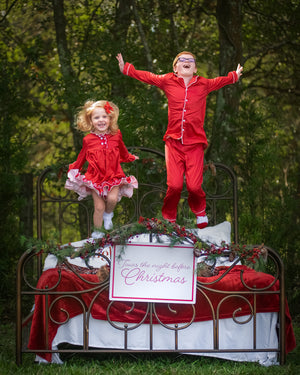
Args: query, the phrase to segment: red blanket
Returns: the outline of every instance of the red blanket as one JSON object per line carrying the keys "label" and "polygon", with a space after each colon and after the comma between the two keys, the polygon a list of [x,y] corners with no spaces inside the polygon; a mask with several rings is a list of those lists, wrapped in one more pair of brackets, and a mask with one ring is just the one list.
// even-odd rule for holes
{"label": "red blanket", "polygon": [[[59,293],[54,295],[50,294],[47,302],[49,307],[56,300],[51,310],[51,319],[47,319],[45,315],[47,308],[45,295],[35,295],[35,308],[28,347],[33,350],[50,349],[60,323],[67,321],[67,315],[71,318],[87,311],[94,297],[95,299],[91,311],[92,318],[103,320],[107,320],[107,308],[110,302],[108,298],[108,289],[100,291],[98,276],[87,274],[81,275],[81,279],[69,271],[61,271],[61,279],[58,284],[59,276],[57,269],[51,269],[43,273],[36,288],[50,290]],[[219,274],[211,278],[197,277],[202,286],[197,291],[197,295],[195,307],[196,313],[194,322],[211,320],[218,309],[220,319],[231,318],[236,310],[236,317],[250,314],[254,298],[252,294],[244,294],[243,298],[235,296],[222,300],[228,295],[225,291],[234,292],[250,291],[243,284],[239,275],[243,269],[243,279],[248,287],[264,288],[270,286],[274,279],[271,275],[255,271],[245,266],[235,266],[223,279],[219,280],[229,267],[219,267]],[[132,323],[141,322],[146,312],[146,303],[139,302],[135,304],[133,313],[127,313],[131,306],[129,302],[114,302],[109,309],[109,318],[113,321]],[[189,322],[192,318],[192,305],[171,304],[172,311],[168,310],[168,304],[156,303],[155,307],[159,320],[166,324]],[[256,312],[279,312],[279,294],[257,294]],[[286,348],[288,352],[295,348],[295,339],[291,323],[291,317],[286,303]],[[267,290],[278,291],[278,281]],[[51,362],[51,353],[39,354]],[[204,288],[212,288],[221,292],[220,293],[207,290]],[[218,280],[212,285],[204,285],[215,280]],[[144,322],[149,323],[149,315]],[[79,294],[71,296],[72,291]],[[158,323],[154,315],[153,322]],[[48,335],[48,345],[46,345],[46,339]],[[48,322],[48,334],[46,329]]]}

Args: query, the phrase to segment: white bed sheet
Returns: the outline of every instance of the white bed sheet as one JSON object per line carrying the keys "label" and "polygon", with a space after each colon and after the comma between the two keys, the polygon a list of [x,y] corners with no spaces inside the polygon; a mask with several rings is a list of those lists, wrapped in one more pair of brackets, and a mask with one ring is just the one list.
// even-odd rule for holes
{"label": "white bed sheet", "polygon": [[[220,332],[220,336],[219,349],[253,349],[253,320],[245,324],[237,324],[231,319],[222,319],[219,326]],[[178,332],[178,350],[208,350],[213,349],[213,330],[212,321],[206,322],[197,322],[185,329]],[[124,348],[124,333],[121,331],[112,327],[107,321],[102,321],[91,318],[89,328],[89,346],[93,348],[114,349],[120,349]],[[278,339],[276,331],[278,313],[257,313],[257,349],[278,349]],[[279,364],[276,352],[259,352],[209,353],[185,353],[183,354],[188,354],[213,357],[229,360],[244,362],[257,362],[262,365],[267,366]],[[81,346],[83,345],[83,319],[82,315],[78,315],[65,324],[60,326],[54,339],[52,345],[52,350],[57,350],[58,345],[64,343]],[[149,350],[150,336],[149,325],[144,324],[136,329],[128,332],[128,349],[135,350]],[[159,325],[153,325],[153,350],[174,350],[174,332]],[[52,354],[52,363],[62,363],[58,353]],[[46,363],[48,362],[36,355],[36,360],[40,363]],[[248,317],[241,317],[245,321]],[[121,327],[123,323],[116,323]]]}

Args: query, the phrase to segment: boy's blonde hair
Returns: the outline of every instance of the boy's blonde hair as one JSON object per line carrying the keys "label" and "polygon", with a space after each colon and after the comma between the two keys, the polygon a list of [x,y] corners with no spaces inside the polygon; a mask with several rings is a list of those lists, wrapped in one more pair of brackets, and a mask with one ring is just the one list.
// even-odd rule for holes
{"label": "boy's blonde hair", "polygon": [[81,107],[77,115],[76,120],[77,128],[82,131],[85,132],[93,131],[94,129],[91,120],[91,115],[93,111],[96,107],[100,108],[104,108],[110,119],[109,129],[112,134],[116,134],[119,128],[117,123],[119,115],[119,107],[112,102],[103,100],[97,101],[89,100],[85,102],[84,107]]}
{"label": "boy's blonde hair", "polygon": [[173,61],[173,70],[174,70],[176,63],[177,65],[178,59],[179,57],[184,54],[190,54],[192,57],[193,55],[193,57],[195,61],[195,67],[196,65],[196,56],[192,53],[188,51],[183,51],[179,53],[178,53],[174,60]]}

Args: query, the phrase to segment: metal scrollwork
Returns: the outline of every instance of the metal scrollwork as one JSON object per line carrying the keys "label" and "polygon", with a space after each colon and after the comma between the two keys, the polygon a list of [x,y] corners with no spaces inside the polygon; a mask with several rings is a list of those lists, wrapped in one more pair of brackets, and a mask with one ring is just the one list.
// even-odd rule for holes
{"label": "metal scrollwork", "polygon": [[[86,308],[84,302],[79,297],[69,294],[70,295],[66,294],[65,295],[59,296],[54,299],[51,303],[49,307],[49,317],[54,324],[61,325],[66,324],[70,319],[70,313],[65,309],[61,307],[58,310],[62,312],[66,317],[63,321],[57,321],[52,315],[52,311],[55,311],[53,310],[58,308],[54,306],[59,303],[60,300],[65,299],[72,299],[78,302],[80,305],[82,309],[82,313],[85,314]],[[56,310],[56,314],[57,314],[57,310]]]}
{"label": "metal scrollwork", "polygon": [[[107,309],[107,319],[110,324],[110,325],[119,330],[124,331],[133,330],[137,328],[143,324],[147,318],[150,309],[149,302],[147,305],[144,315],[140,321],[140,322],[132,324],[133,325],[129,326],[128,323],[120,323],[113,321],[110,317],[110,310],[113,304],[118,302],[114,301],[111,301],[108,306]],[[125,311],[126,315],[127,314],[133,313],[135,305],[133,301],[132,303],[132,307]]]}

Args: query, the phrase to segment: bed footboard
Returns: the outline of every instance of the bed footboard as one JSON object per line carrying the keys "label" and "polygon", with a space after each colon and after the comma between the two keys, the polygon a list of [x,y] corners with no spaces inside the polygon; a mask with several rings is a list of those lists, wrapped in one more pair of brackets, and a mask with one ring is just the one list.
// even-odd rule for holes
{"label": "bed footboard", "polygon": [[[73,353],[136,352],[174,352],[198,355],[206,355],[228,359],[257,361],[263,364],[266,359],[284,365],[286,358],[287,342],[291,343],[292,331],[290,318],[285,299],[283,263],[274,250],[267,247],[269,268],[275,272],[274,276],[239,265],[237,260],[230,266],[219,266],[217,275],[210,277],[197,276],[197,299],[194,305],[151,303],[131,303],[120,301],[110,301],[108,297],[109,282],[108,275],[103,277],[95,268],[85,270],[66,262],[43,273],[36,286],[28,277],[31,271],[31,261],[40,255],[26,253],[21,258],[18,265],[17,280],[17,314],[16,363],[22,364],[22,353],[34,353],[49,362],[53,361],[53,354]],[[35,298],[34,312],[24,318],[24,301],[30,296]],[[24,333],[28,324],[32,324],[29,339]],[[59,345],[63,343],[75,345],[70,349]],[[69,333],[74,332],[75,340]],[[248,340],[240,340],[244,335]]]}

